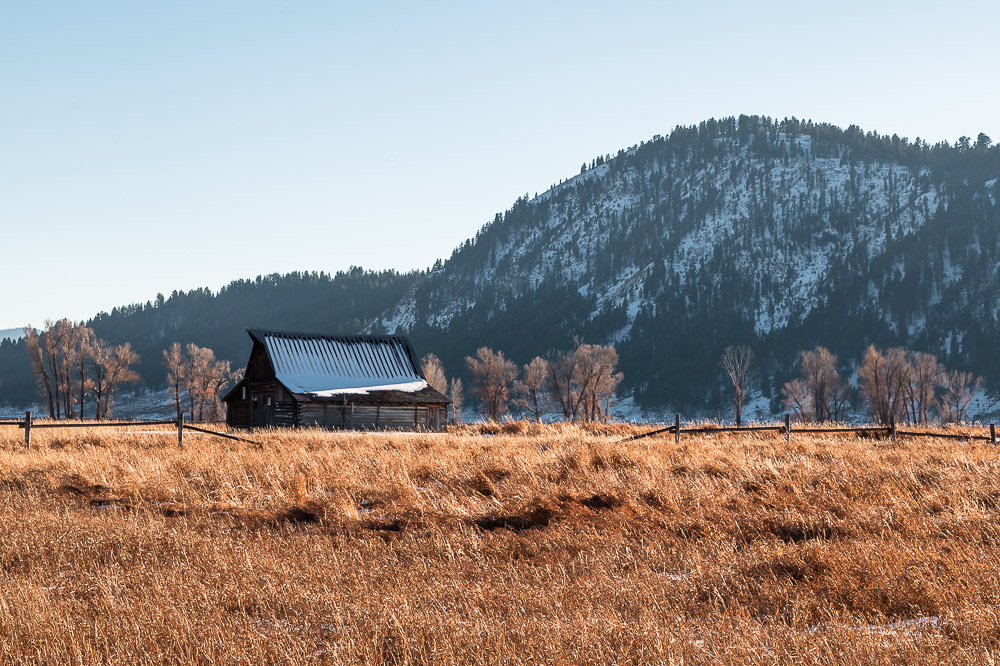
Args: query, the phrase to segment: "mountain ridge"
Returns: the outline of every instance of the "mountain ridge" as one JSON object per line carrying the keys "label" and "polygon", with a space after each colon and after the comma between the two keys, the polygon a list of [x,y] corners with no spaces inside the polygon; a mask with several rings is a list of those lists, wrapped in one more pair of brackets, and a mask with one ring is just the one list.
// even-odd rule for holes
{"label": "mountain ridge", "polygon": [[[836,349],[847,366],[856,363],[867,344],[912,346],[941,354],[949,364],[979,370],[994,379],[1000,367],[981,347],[997,326],[999,257],[997,205],[998,152],[986,136],[954,146],[916,142],[822,124],[744,116],[703,122],[596,161],[583,173],[530,200],[524,197],[482,229],[437,270],[418,278],[403,300],[369,326],[369,330],[407,330],[427,344],[449,347],[448,342],[481,339],[514,351],[516,360],[547,351],[544,345],[520,345],[516,335],[498,335],[525,296],[543,287],[572,302],[577,296],[587,300],[584,325],[561,322],[590,341],[619,343],[627,383],[641,402],[705,407],[720,402],[722,385],[710,375],[725,344],[750,344],[759,348],[766,393],[772,397],[791,370],[797,350],[824,344]],[[842,339],[816,333],[822,319],[852,320],[860,335],[842,329]],[[529,319],[535,326],[553,318],[538,310]],[[657,391],[654,384],[681,386],[687,376],[688,389]],[[572,335],[561,335],[548,348],[569,345]],[[670,355],[657,340],[671,342],[678,350]],[[460,353],[444,360],[460,364]]]}
{"label": "mountain ridge", "polygon": [[[984,374],[992,391],[1000,389],[1000,359],[990,351],[1000,329],[1000,150],[986,137],[934,144],[793,119],[741,116],[706,121],[597,158],[578,173],[533,198],[521,197],[430,270],[374,279],[360,273],[334,287],[318,277],[234,282],[221,310],[221,295],[202,290],[104,313],[93,320],[99,334],[117,344],[139,336],[145,346],[144,363],[159,366],[156,349],[188,340],[217,349],[221,357],[242,364],[244,327],[353,326],[355,331],[410,333],[418,349],[440,355],[450,374],[464,374],[464,357],[483,345],[503,350],[518,363],[573,345],[576,339],[617,345],[625,378],[623,389],[642,407],[716,411],[724,404],[725,385],[716,364],[727,344],[748,344],[757,351],[761,393],[776,409],[780,384],[795,373],[797,352],[823,344],[837,353],[848,375],[868,345],[909,347],[938,354],[947,365]],[[221,326],[192,329],[190,322],[217,312],[225,316]],[[347,307],[351,316],[310,317],[306,312]],[[0,343],[0,373],[13,350],[17,344]],[[162,373],[144,366],[144,380],[154,386]],[[0,388],[0,401],[14,394],[9,382]]]}

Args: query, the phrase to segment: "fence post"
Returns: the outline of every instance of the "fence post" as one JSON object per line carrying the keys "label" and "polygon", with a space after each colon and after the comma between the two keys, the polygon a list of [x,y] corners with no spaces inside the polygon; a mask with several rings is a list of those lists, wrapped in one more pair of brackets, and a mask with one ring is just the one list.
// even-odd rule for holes
{"label": "fence post", "polygon": [[790,414],[786,413],[785,416],[785,435],[786,443],[790,442]]}
{"label": "fence post", "polygon": [[32,412],[29,410],[25,412],[25,423],[24,427],[25,435],[25,442],[27,450],[30,450],[31,444],[31,434]]}
{"label": "fence post", "polygon": [[895,443],[897,438],[896,420],[893,414],[890,418],[890,427],[891,441]]}
{"label": "fence post", "polygon": [[995,424],[991,423],[990,428],[990,432],[991,442],[994,446],[997,445],[996,428]]}
{"label": "fence post", "polygon": [[177,421],[178,441],[178,446],[183,448],[183,438],[184,418],[184,414],[182,411]]}
{"label": "fence post", "polygon": [[680,414],[675,414],[675,443],[680,443]]}

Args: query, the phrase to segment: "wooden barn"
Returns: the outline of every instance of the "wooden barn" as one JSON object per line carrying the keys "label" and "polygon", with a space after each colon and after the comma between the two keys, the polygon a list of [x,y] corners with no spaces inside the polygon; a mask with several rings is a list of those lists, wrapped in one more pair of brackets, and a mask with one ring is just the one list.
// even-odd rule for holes
{"label": "wooden barn", "polygon": [[446,429],[448,398],[427,384],[409,338],[397,335],[328,335],[257,329],[248,329],[253,345],[243,379],[223,398],[227,408],[227,425],[234,427],[300,427],[317,426],[331,429],[424,430],[441,432]]}

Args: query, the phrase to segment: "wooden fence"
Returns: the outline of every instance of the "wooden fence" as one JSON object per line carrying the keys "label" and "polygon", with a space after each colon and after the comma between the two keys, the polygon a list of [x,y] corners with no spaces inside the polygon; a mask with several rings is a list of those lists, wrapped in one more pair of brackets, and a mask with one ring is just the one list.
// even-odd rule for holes
{"label": "wooden fence", "polygon": [[[996,425],[991,423],[988,428],[988,434],[972,435],[953,433],[940,433],[899,430],[894,420],[888,426],[822,427],[807,425],[793,428],[790,416],[786,414],[783,424],[770,425],[681,427],[680,414],[676,414],[673,425],[638,434],[622,439],[619,444],[659,435],[674,434],[675,443],[679,443],[682,434],[704,434],[728,432],[776,432],[784,434],[786,441],[790,441],[793,432],[803,434],[840,433],[863,433],[869,435],[881,435],[895,441],[899,437],[927,437],[951,439],[989,441],[993,446],[997,444]],[[35,423],[31,411],[27,411],[23,420],[0,421],[0,426],[18,427],[24,430],[25,445],[30,450],[32,429],[85,428],[124,428],[142,426],[165,425],[176,426],[179,446],[183,446],[184,431],[189,430],[235,441],[258,445],[260,444],[251,440],[185,423],[183,416],[178,420],[145,420],[106,422],[99,421],[71,423],[49,422]]]}
{"label": "wooden fence", "polygon": [[0,427],[5,426],[19,427],[24,430],[24,439],[26,448],[30,450],[32,430],[43,429],[94,428],[117,428],[142,427],[160,425],[176,426],[178,446],[183,446],[185,430],[189,430],[231,440],[260,445],[256,442],[229,434],[215,431],[186,423],[182,414],[180,419],[162,420],[143,420],[104,422],[100,421],[68,423],[52,422],[44,422],[38,423],[33,420],[31,411],[27,411],[23,420],[16,420],[0,421]]}
{"label": "wooden fence", "polygon": [[[899,429],[893,418],[888,426],[826,427],[817,427],[808,425],[794,428],[794,432],[804,434],[829,433],[864,433],[870,435],[880,434],[894,441],[899,437],[928,437],[952,439],[989,441],[993,445],[997,445],[996,425],[991,423],[988,428],[988,434],[978,435],[969,435],[954,433],[943,433],[923,432]],[[752,432],[767,431],[784,433],[786,441],[790,441],[793,430],[790,415],[786,414],[783,424],[771,425],[737,426],[709,426],[681,428],[680,414],[676,414],[674,425],[627,437],[619,442],[624,443],[648,437],[666,434],[674,434],[675,444],[680,442],[681,434],[702,434],[726,432]]]}

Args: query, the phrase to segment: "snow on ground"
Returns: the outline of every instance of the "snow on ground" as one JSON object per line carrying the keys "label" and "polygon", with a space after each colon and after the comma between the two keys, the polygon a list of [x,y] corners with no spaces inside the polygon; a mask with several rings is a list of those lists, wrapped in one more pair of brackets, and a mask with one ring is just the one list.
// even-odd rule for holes
{"label": "snow on ground", "polygon": [[1000,396],[991,396],[984,390],[979,390],[969,403],[966,413],[969,419],[979,420],[985,423],[993,422],[1000,419]]}
{"label": "snow on ground", "polygon": [[[676,412],[671,406],[651,409],[640,407],[632,395],[628,395],[619,400],[612,409],[612,415],[616,420],[640,423],[672,423]],[[970,403],[967,410],[967,421],[988,424],[992,422],[1000,422],[1000,396],[994,396],[981,389]],[[743,422],[779,423],[783,422],[785,410],[780,409],[776,412],[772,410],[770,399],[756,392],[743,404]],[[731,405],[727,403],[716,409],[704,409],[693,412],[681,413],[682,422],[702,420],[732,422],[734,418]],[[847,413],[846,421],[855,424],[867,424],[872,422],[872,417],[863,404]]]}
{"label": "snow on ground", "polygon": [[[141,389],[131,392],[124,388],[116,395],[113,407],[113,418],[140,419],[160,419],[172,417],[175,413],[175,409],[172,392],[168,389],[153,390]],[[35,418],[44,418],[48,416],[47,408],[44,403],[38,402],[32,405],[11,406],[11,405],[0,406],[0,420],[19,420],[24,418],[24,414],[27,409],[31,410]],[[94,402],[89,398],[85,404],[85,418],[94,418]],[[182,402],[182,408],[186,406]]]}

